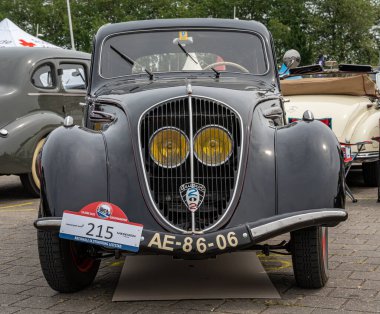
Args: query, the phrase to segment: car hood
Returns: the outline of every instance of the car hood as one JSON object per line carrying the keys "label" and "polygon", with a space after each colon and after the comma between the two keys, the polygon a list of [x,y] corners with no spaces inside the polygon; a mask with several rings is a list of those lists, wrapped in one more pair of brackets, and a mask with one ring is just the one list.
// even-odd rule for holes
{"label": "car hood", "polygon": [[94,97],[123,95],[137,93],[145,91],[169,88],[172,87],[186,87],[189,83],[193,86],[198,86],[218,88],[248,91],[252,91],[271,92],[278,91],[276,86],[270,83],[265,80],[252,78],[248,79],[237,77],[228,77],[216,79],[211,77],[195,78],[177,78],[175,77],[171,78],[161,78],[158,80],[128,80],[124,79],[114,80],[109,83],[105,84],[94,92]]}
{"label": "car hood", "polygon": [[289,101],[285,101],[285,109],[288,118],[301,118],[303,114],[306,110],[310,110],[316,119],[332,118],[332,128],[335,134],[340,141],[350,141],[351,137],[361,119],[368,113],[368,105],[372,105],[372,103],[368,97],[362,96],[330,95],[298,95],[296,96],[285,96]]}
{"label": "car hood", "polygon": [[279,92],[275,87],[270,85],[263,81],[245,81],[233,79],[215,80],[210,79],[206,80],[180,80],[164,80],[149,82],[143,82],[115,83],[98,90],[96,100],[98,102],[106,101],[116,102],[122,106],[130,117],[138,119],[144,111],[154,105],[172,98],[185,97],[188,95],[187,85],[191,84],[191,92],[194,97],[204,97],[214,99],[228,104],[243,115],[246,113],[247,109],[252,107],[256,103],[269,97],[279,97]]}

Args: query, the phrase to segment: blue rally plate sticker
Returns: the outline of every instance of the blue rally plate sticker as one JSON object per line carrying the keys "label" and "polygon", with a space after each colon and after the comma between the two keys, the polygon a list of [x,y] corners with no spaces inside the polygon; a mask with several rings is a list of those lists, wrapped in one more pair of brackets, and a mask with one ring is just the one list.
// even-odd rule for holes
{"label": "blue rally plate sticker", "polygon": [[117,206],[113,204],[105,202],[95,202],[86,206],[78,212],[66,211],[63,213],[59,237],[63,239],[72,240],[105,247],[113,249],[124,250],[134,252],[138,252],[143,228],[142,224],[130,222],[123,211]]}

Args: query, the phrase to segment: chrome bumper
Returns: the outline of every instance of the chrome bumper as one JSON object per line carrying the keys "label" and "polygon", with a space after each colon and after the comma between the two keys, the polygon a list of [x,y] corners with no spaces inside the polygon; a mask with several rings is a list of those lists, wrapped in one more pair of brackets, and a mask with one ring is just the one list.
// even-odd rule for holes
{"label": "chrome bumper", "polygon": [[[344,209],[314,209],[312,210],[307,210],[274,216],[231,228],[222,229],[214,232],[202,234],[190,235],[193,237],[205,236],[220,232],[221,230],[236,229],[241,229],[243,233],[249,231],[251,243],[257,243],[282,234],[304,228],[321,225],[332,227],[347,219],[348,215]],[[34,223],[35,228],[46,231],[57,232],[59,231],[61,223],[61,217],[45,217],[37,219]],[[153,231],[144,229],[142,233],[147,235],[157,233],[157,231]],[[190,234],[179,234],[178,236],[186,237]],[[170,234],[165,232],[158,232],[163,234]]]}

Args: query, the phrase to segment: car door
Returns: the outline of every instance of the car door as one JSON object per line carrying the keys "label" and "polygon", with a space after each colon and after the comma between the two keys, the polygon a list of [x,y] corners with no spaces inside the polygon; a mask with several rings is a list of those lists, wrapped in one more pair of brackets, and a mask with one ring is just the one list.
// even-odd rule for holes
{"label": "car door", "polygon": [[65,116],[72,116],[75,124],[82,124],[83,107],[79,104],[84,102],[86,93],[89,69],[88,64],[83,60],[59,60],[58,71],[57,71],[59,79],[58,79],[61,90],[61,94],[62,96],[60,100]]}

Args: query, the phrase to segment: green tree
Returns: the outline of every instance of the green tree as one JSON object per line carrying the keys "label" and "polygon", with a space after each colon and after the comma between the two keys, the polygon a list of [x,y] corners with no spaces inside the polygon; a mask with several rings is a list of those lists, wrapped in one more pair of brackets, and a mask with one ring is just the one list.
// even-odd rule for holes
{"label": "green tree", "polygon": [[376,41],[371,30],[377,21],[379,4],[370,0],[316,0],[310,8],[314,21],[314,25],[315,31],[314,36],[315,44],[314,53],[322,53],[339,62],[356,63],[369,63],[376,64],[378,56]]}
{"label": "green tree", "polygon": [[[146,19],[195,17],[232,18],[236,8],[236,18],[262,22],[272,33],[279,62],[287,49],[297,49],[302,55],[302,64],[309,64],[314,62],[319,54],[325,54],[340,62],[371,63],[375,65],[378,61],[378,49],[380,41],[380,32],[372,27],[380,23],[380,0],[215,0],[70,0],[76,49],[90,52],[92,47],[92,40],[98,29],[104,24]],[[39,24],[39,33],[43,34],[43,39],[59,46],[70,48],[70,40],[67,13],[66,0],[0,0],[0,19],[8,17],[26,31],[34,35]]]}

